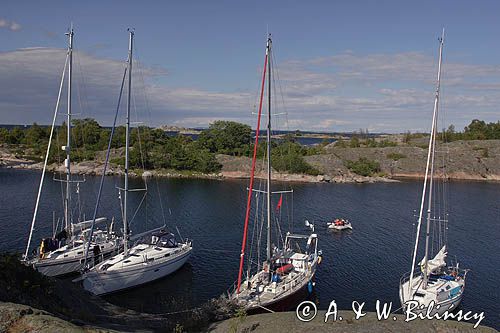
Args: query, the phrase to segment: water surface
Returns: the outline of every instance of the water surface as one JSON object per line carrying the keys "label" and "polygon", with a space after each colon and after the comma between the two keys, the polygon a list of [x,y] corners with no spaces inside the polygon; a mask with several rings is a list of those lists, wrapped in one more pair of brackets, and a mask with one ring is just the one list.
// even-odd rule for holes
{"label": "water surface", "polygon": [[[320,247],[323,251],[323,261],[317,271],[315,296],[324,310],[334,298],[341,309],[349,309],[353,300],[366,301],[366,310],[375,310],[375,300],[394,303],[393,309],[399,308],[398,289],[400,276],[410,270],[414,234],[413,227],[415,210],[419,205],[421,182],[407,182],[384,184],[293,184],[294,229],[298,232],[307,232],[302,222],[306,219],[316,224]],[[152,198],[139,211],[130,229],[135,233],[163,224],[163,217],[174,232],[176,225],[181,234],[194,240],[194,251],[189,263],[175,274],[142,287],[106,297],[109,301],[142,311],[161,313],[191,308],[223,293],[237,278],[246,196],[247,181],[241,180],[224,180],[162,179],[150,183],[147,187]],[[461,306],[465,311],[485,312],[487,324],[499,328],[500,300],[497,281],[500,249],[500,183],[454,182],[449,185],[449,260],[458,259],[462,268],[470,268],[465,295]],[[40,173],[36,171],[0,169],[0,250],[19,251],[24,250],[31,220]],[[52,211],[56,209],[59,217],[62,208],[61,184],[53,181],[51,174],[46,181],[34,240],[50,234],[52,229]],[[100,211],[102,216],[115,217],[118,226],[121,222],[117,186],[122,183],[119,177],[107,177]],[[99,177],[86,177],[86,182],[81,185],[81,203],[88,216],[93,208]],[[353,232],[333,233],[326,230],[326,221],[339,216],[350,218],[354,228]],[[141,199],[141,193],[132,194],[131,207],[136,207]],[[132,186],[143,186],[142,180],[132,180]],[[289,211],[292,207],[289,197],[284,204]],[[287,230],[288,221],[282,227]]]}

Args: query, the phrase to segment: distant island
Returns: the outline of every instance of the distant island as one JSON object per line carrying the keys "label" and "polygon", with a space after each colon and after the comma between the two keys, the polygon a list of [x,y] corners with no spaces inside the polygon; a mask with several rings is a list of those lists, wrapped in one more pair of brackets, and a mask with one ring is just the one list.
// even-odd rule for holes
{"label": "distant island", "polygon": [[[291,131],[274,133],[272,160],[275,179],[286,181],[321,182],[365,182],[392,181],[403,178],[420,178],[425,167],[428,134],[418,133],[386,134],[373,134],[363,131],[356,133],[320,133]],[[131,135],[131,166],[135,175],[140,176],[146,171],[147,175],[173,177],[244,178],[249,176],[251,155],[253,150],[254,131],[247,125],[230,121],[215,121],[206,129],[190,129],[173,126],[163,126],[159,128],[139,127],[133,129]],[[488,123],[475,119],[461,132],[450,126],[439,134],[438,150],[446,153],[446,167],[440,167],[436,174],[442,177],[465,180],[500,180],[500,122]],[[14,126],[0,128],[0,167],[40,169],[47,145],[50,128],[34,124],[30,126]],[[73,171],[82,174],[101,174],[110,129],[99,125],[93,118],[73,121],[72,153]],[[125,127],[117,127],[113,141],[109,174],[123,174]],[[59,148],[66,140],[65,124],[56,129],[50,154],[49,169],[53,171],[62,171],[63,152]],[[316,138],[318,143],[313,145],[302,145],[299,141],[305,137]],[[261,140],[258,149],[259,161],[265,155],[265,140]],[[262,170],[262,163],[258,163],[257,170]],[[264,174],[257,172],[257,178]]]}

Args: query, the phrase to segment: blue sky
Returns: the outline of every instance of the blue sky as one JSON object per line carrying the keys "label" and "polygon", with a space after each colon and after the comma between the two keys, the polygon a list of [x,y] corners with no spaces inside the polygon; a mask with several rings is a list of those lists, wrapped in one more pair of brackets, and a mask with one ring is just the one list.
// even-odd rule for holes
{"label": "blue sky", "polygon": [[461,128],[475,118],[496,122],[500,115],[497,105],[500,100],[500,46],[498,42],[500,3],[495,1],[257,1],[246,2],[226,1],[69,1],[21,2],[3,2],[0,18],[0,123],[50,122],[65,54],[66,40],[64,35],[71,21],[75,27],[75,91],[77,108],[83,116],[91,116],[106,124],[111,118],[127,48],[127,27],[136,28],[136,49],[141,70],[136,75],[137,113],[147,111],[146,121],[152,125],[206,126],[215,119],[231,119],[255,125],[254,108],[262,65],[267,29],[273,34],[275,56],[285,105],[277,105],[288,112],[288,129],[335,131],[350,131],[365,127],[372,131],[394,132],[424,130],[429,127],[436,73],[438,38],[442,27],[446,28],[442,105],[446,122]]}

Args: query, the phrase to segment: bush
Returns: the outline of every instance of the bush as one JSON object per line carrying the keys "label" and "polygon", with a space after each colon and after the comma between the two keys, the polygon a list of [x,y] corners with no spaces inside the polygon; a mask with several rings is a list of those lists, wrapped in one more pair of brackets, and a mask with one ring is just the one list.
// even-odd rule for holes
{"label": "bush", "polygon": [[201,133],[198,139],[199,144],[205,149],[206,149],[213,153],[221,153],[241,156],[247,145],[251,143],[252,139],[252,130],[250,126],[232,121],[216,121],[210,125],[209,129]]}
{"label": "bush", "polygon": [[407,156],[403,154],[399,153],[390,153],[386,155],[386,157],[395,161],[398,161],[399,159],[406,158]]}
{"label": "bush", "polygon": [[304,147],[297,143],[288,141],[276,145],[273,148],[271,155],[273,168],[279,171],[284,171],[294,173],[300,173],[314,175],[318,175],[319,171],[314,168],[310,165],[304,160],[303,156],[307,154],[308,149]]}
{"label": "bush", "polygon": [[393,147],[397,146],[397,143],[393,141],[390,141],[386,139],[383,140],[378,143],[378,147]]}
{"label": "bush", "polygon": [[353,161],[349,160],[345,161],[345,166],[352,172],[359,175],[364,176],[371,176],[376,173],[380,171],[380,165],[377,161],[373,161],[363,157],[356,160],[358,161]]}

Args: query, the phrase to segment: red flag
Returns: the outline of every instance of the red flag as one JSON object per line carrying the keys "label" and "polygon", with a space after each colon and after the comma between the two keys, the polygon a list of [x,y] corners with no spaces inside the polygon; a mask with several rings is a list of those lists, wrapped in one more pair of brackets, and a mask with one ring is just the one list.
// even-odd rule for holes
{"label": "red flag", "polygon": [[282,197],[282,193],[280,196],[280,198],[277,205],[276,210],[279,210],[281,208],[283,199]]}

